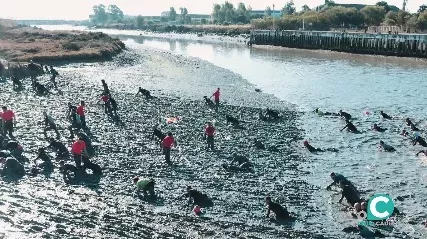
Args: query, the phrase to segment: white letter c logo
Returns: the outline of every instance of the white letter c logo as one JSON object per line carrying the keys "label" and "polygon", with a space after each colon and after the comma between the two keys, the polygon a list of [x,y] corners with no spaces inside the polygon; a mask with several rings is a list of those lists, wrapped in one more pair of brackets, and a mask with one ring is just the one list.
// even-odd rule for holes
{"label": "white letter c logo", "polygon": [[378,218],[385,218],[389,217],[390,213],[386,211],[384,212],[378,212],[376,207],[377,203],[382,202],[386,203],[386,205],[389,201],[388,197],[380,196],[379,197],[375,197],[370,204],[370,208],[369,208],[372,215]]}

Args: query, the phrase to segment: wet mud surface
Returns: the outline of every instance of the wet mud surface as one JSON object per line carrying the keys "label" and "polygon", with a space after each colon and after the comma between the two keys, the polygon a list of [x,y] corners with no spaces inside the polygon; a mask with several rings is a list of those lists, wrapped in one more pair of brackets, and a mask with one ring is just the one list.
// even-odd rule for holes
{"label": "wet mud surface", "polygon": [[[321,234],[306,228],[306,218],[314,215],[317,210],[312,197],[313,188],[304,179],[305,172],[300,165],[306,160],[296,152],[293,142],[301,140],[297,122],[299,115],[288,105],[270,96],[253,91],[253,87],[229,72],[192,59],[149,50],[133,49],[118,56],[111,62],[69,65],[58,68],[60,75],[57,79],[60,89],[49,96],[37,96],[31,91],[29,79],[24,82],[25,89],[13,92],[10,80],[0,84],[2,102],[15,111],[18,122],[15,137],[24,146],[24,156],[33,161],[38,148],[47,144],[42,132],[42,111],[47,109],[60,127],[61,141],[71,146],[65,116],[68,102],[75,104],[84,99],[88,105],[86,118],[96,153],[92,161],[101,165],[103,172],[102,178],[87,177],[81,181],[65,184],[57,168],[51,173],[41,173],[36,176],[26,176],[16,181],[1,180],[0,223],[7,238],[240,238],[322,238]],[[170,131],[175,134],[179,147],[172,152],[173,167],[167,165],[157,145],[151,139],[152,126],[161,123],[163,132]],[[266,218],[264,199],[268,194],[299,217],[296,223],[279,225]],[[187,184],[207,194],[214,201],[214,206],[206,209],[203,217],[195,217],[184,195]],[[101,89],[100,79],[105,79],[119,106],[120,121],[112,120],[97,103]],[[136,175],[153,178],[156,182],[157,201],[149,201],[137,198],[131,179]],[[230,161],[229,157],[234,152],[248,156],[255,166],[255,174],[225,172],[220,165]],[[218,85],[222,90],[225,101],[218,113],[206,107],[201,100],[204,94],[209,96]],[[215,152],[206,150],[202,135],[206,121],[214,121],[217,132]],[[278,122],[265,122],[258,120],[259,107],[279,107],[284,118]],[[242,120],[244,129],[237,129],[226,123],[225,114],[232,115]],[[148,101],[142,97],[134,97],[139,86],[149,89],[156,98]],[[258,150],[253,147],[254,137],[266,144],[267,150]],[[173,124],[165,125],[165,117],[180,116],[181,120]],[[39,81],[48,84],[48,76],[42,76]],[[33,163],[26,163],[26,170],[30,171]]]}

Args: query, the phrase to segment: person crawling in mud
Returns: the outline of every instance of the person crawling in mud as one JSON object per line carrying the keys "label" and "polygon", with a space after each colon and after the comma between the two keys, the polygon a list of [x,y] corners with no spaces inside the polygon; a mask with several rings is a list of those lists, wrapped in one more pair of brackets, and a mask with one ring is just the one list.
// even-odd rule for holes
{"label": "person crawling in mud", "polygon": [[200,192],[194,189],[193,190],[191,186],[187,186],[187,192],[184,196],[189,198],[189,203],[191,203],[194,205],[198,205],[202,207],[212,206],[213,204],[212,202],[207,195]]}
{"label": "person crawling in mud", "polygon": [[406,122],[407,126],[410,126],[411,130],[414,131],[421,131],[414,125],[416,124],[412,124],[414,123],[408,118],[407,117]]}
{"label": "person crawling in mud", "polygon": [[205,105],[206,105],[211,108],[214,108],[215,106],[214,102],[209,98],[206,96],[203,97],[205,101]]}
{"label": "person crawling in mud", "polygon": [[22,154],[24,150],[22,146],[16,141],[14,140],[10,140],[12,141],[8,141],[4,148],[6,150],[8,150],[13,157],[20,157]]}
{"label": "person crawling in mud", "polygon": [[271,119],[280,119],[280,115],[278,111],[270,109],[271,108],[267,108],[266,111],[266,116]]}
{"label": "person crawling in mud", "polygon": [[230,165],[224,164],[222,164],[222,168],[227,171],[242,172],[247,172],[254,173],[254,169],[253,169],[251,164],[249,163],[245,163],[236,166],[231,164]]}
{"label": "person crawling in mud", "polygon": [[89,160],[89,156],[87,154],[83,154],[82,156],[82,160],[83,164],[82,168],[81,168],[83,172],[86,172],[87,169],[89,169],[91,170],[93,175],[97,175],[98,176],[102,174],[102,170],[100,166],[99,165],[94,163]]}
{"label": "person crawling in mud", "polygon": [[316,148],[310,145],[308,141],[306,141],[308,140],[304,141],[303,145],[309,150],[309,152],[313,153],[320,152],[330,151],[333,152],[338,152],[338,150],[334,148],[329,148],[324,150],[320,148]]}
{"label": "person crawling in mud", "polygon": [[156,126],[153,126],[153,131],[152,135],[151,140],[154,140],[156,137],[156,142],[160,144],[161,146],[161,143],[166,136],[167,135],[163,133],[158,127],[158,125],[154,125]]}
{"label": "person crawling in mud", "polygon": [[320,116],[340,116],[340,114],[328,112],[323,112],[318,109],[320,108],[317,108],[313,111],[316,113]]}
{"label": "person crawling in mud", "polygon": [[[69,181],[75,178],[78,171],[77,167],[76,167],[73,165],[69,164],[65,164],[64,161],[60,161],[59,164],[59,170],[63,176],[64,181]],[[73,177],[70,173],[70,172],[73,173]]]}
{"label": "person crawling in mud", "polygon": [[384,143],[384,141],[380,141],[379,144],[379,149],[381,149],[386,152],[395,152],[396,150],[395,148],[389,145]]}
{"label": "person crawling in mud", "polygon": [[155,186],[155,181],[152,179],[144,179],[139,177],[135,177],[134,179],[133,177],[133,181],[136,186],[137,190],[137,192],[138,196],[141,191],[142,191],[145,197],[146,195],[147,197],[147,192],[149,193],[151,197],[155,197],[155,190],[154,192]]}
{"label": "person crawling in mud", "polygon": [[[34,160],[35,165],[40,168],[42,168],[46,171],[53,171],[54,166],[52,162],[51,158],[46,152],[44,148],[39,148],[37,157]],[[41,164],[37,165],[37,159],[39,159],[43,161]]]}
{"label": "person crawling in mud", "polygon": [[43,85],[36,81],[34,83],[34,88],[36,92],[37,95],[44,95],[51,94],[51,92]]}
{"label": "person crawling in mud", "polygon": [[373,131],[382,132],[384,132],[388,129],[386,128],[382,128],[376,124],[374,124],[372,128]]}
{"label": "person crawling in mud", "polygon": [[347,185],[342,181],[340,181],[340,186],[342,190],[342,194],[339,202],[340,204],[344,198],[345,198],[348,203],[348,204],[353,205],[356,203],[360,203],[361,201],[359,192],[353,187],[349,185]]}
{"label": "person crawling in mud", "polygon": [[356,188],[351,181],[350,181],[345,177],[341,174],[332,172],[330,175],[330,176],[333,181],[330,185],[325,188],[328,190],[330,190],[332,186],[338,186],[341,181],[346,185],[348,185],[356,189]]}
{"label": "person crawling in mud", "polygon": [[347,121],[348,121],[353,117],[351,115],[346,112],[345,112],[341,110],[339,111],[339,115]]}
{"label": "person crawling in mud", "polygon": [[57,157],[66,158],[70,157],[69,156],[69,153],[67,147],[62,143],[58,141],[53,138],[49,138],[49,142],[50,144],[44,149],[51,148],[56,152]]}
{"label": "person crawling in mud", "polygon": [[347,128],[348,131],[354,133],[360,133],[354,125],[353,123],[348,120],[346,120],[346,126],[339,131],[341,131]]}
{"label": "person crawling in mud", "polygon": [[391,121],[392,117],[382,111],[380,111],[381,116],[385,119],[390,119]]}
{"label": "person crawling in mud", "polygon": [[268,196],[265,198],[267,206],[267,210],[266,217],[270,217],[270,213],[271,211],[275,214],[276,220],[286,220],[293,219],[292,217],[286,208],[277,203],[274,202],[270,199],[272,198]]}
{"label": "person crawling in mud", "polygon": [[17,177],[21,177],[25,175],[25,169],[23,165],[16,159],[12,157],[5,158],[1,157],[0,158],[0,164],[4,165],[3,166],[1,173],[2,176]]}
{"label": "person crawling in mud", "polygon": [[427,147],[427,143],[424,138],[420,137],[422,136],[416,135],[418,136],[415,136],[412,142],[412,143],[414,146],[418,143],[420,145],[424,147]]}
{"label": "person crawling in mud", "polygon": [[151,95],[150,91],[147,90],[142,88],[143,87],[139,87],[139,89],[136,95],[137,96],[138,96],[140,92],[143,96],[145,96],[147,100],[153,98]]}
{"label": "person crawling in mud", "polygon": [[232,116],[228,115],[226,115],[226,121],[227,123],[231,123],[232,125],[236,127],[240,126],[240,123],[238,119]]}
{"label": "person crawling in mud", "polygon": [[22,88],[22,82],[14,75],[11,76],[13,90],[17,90]]}

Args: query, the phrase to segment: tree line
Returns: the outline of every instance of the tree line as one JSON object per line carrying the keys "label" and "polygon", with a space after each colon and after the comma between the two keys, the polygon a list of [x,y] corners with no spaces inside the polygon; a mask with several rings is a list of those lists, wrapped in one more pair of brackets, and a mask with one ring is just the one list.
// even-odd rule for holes
{"label": "tree line", "polygon": [[[354,7],[345,7],[335,3],[331,0],[325,0],[324,4],[313,9],[311,9],[306,5],[302,7],[301,11],[297,12],[292,0],[286,3],[281,12],[281,17],[277,19],[267,16],[262,19],[258,19],[252,20],[252,25],[258,29],[271,29],[273,28],[281,30],[297,30],[303,28],[307,30],[329,30],[333,29],[366,28],[370,26],[378,26],[382,25],[391,26],[399,26],[402,30],[411,31],[422,31],[427,30],[427,5],[420,6],[418,12],[413,14],[399,9],[393,11],[392,6],[388,5],[386,1],[381,1],[371,6],[365,6],[359,10]],[[266,11],[270,10],[267,7]]]}

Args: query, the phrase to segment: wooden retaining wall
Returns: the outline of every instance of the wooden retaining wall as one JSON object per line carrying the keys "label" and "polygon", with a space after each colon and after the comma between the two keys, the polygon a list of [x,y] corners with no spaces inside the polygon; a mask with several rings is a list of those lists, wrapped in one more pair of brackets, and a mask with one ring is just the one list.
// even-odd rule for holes
{"label": "wooden retaining wall", "polygon": [[391,56],[414,57],[427,58],[427,35],[417,34],[376,34],[354,33],[329,32],[325,31],[289,31],[253,30],[251,33],[249,44],[282,46],[283,47],[309,49],[319,49],[353,53]]}

